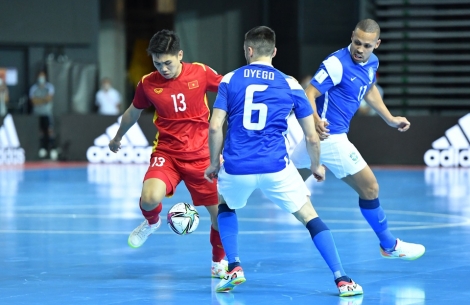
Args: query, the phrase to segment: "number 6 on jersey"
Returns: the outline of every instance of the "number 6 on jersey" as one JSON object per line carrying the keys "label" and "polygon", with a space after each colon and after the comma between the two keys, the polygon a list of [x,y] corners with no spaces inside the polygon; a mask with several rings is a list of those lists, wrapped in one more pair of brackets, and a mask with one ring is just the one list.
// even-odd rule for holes
{"label": "number 6 on jersey", "polygon": [[[262,130],[265,126],[267,117],[267,113],[268,109],[267,105],[260,103],[253,104],[253,97],[255,92],[260,92],[265,91],[268,87],[268,85],[250,85],[246,88],[243,121],[243,125],[246,129],[251,130]],[[251,122],[252,112],[257,110],[259,111],[259,118],[257,123]]]}

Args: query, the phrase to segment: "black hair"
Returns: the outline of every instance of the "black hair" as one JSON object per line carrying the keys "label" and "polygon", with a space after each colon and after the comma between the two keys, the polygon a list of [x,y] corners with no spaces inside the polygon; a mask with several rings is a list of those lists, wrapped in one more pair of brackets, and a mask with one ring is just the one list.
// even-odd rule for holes
{"label": "black hair", "polygon": [[160,54],[168,54],[177,55],[180,50],[181,50],[179,37],[172,31],[164,29],[160,31],[153,35],[153,36],[150,40],[149,45],[146,52],[150,55],[155,54],[159,55]]}
{"label": "black hair", "polygon": [[380,28],[377,22],[371,19],[363,19],[365,20],[361,20],[356,26],[355,29],[359,29],[367,33],[377,33],[377,37],[380,37]]}
{"label": "black hair", "polygon": [[266,26],[258,26],[248,31],[245,35],[245,45],[248,47],[252,47],[257,56],[269,56],[273,54],[275,48],[276,36],[274,31],[270,28]]}

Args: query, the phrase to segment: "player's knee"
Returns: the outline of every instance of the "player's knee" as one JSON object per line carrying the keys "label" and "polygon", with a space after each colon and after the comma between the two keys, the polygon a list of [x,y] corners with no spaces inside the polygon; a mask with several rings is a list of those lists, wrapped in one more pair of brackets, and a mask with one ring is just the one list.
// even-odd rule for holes
{"label": "player's knee", "polygon": [[361,197],[363,197],[363,199],[372,200],[378,198],[379,190],[379,186],[377,182],[375,182],[370,184],[363,190],[363,194],[361,194]]}
{"label": "player's knee", "polygon": [[157,194],[154,192],[143,192],[141,198],[141,207],[145,210],[151,210],[158,206],[158,205],[162,200],[161,196]]}

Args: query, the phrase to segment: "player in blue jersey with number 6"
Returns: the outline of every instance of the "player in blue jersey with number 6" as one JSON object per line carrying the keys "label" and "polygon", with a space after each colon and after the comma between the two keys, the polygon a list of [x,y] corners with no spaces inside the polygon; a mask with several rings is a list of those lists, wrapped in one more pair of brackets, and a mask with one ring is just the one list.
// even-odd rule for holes
{"label": "player in blue jersey with number 6", "polygon": [[[315,211],[309,199],[310,193],[289,157],[287,152],[286,135],[288,127],[287,119],[291,111],[294,112],[305,135],[307,151],[311,161],[309,166],[315,178],[319,181],[324,181],[325,168],[319,164],[320,140],[315,130],[312,107],[299,83],[291,77],[284,74],[272,66],[272,59],[276,54],[274,30],[260,25],[245,34],[244,49],[248,64],[224,76],[219,86],[209,130],[209,142],[211,165],[205,170],[205,177],[210,181],[218,175],[218,190],[221,197],[218,214],[219,231],[229,264],[229,272],[216,287],[216,292],[227,292],[246,280],[239,259],[237,238],[238,226],[236,210],[245,207],[248,198],[254,190],[259,188],[270,200],[286,211],[293,214],[308,230],[314,243],[332,272],[341,297],[363,294],[362,287],[349,278],[343,268],[331,233]],[[219,156],[222,150],[223,138],[222,125],[227,118],[228,128],[223,153],[224,162],[221,167]]]}
{"label": "player in blue jersey with number 6", "polygon": [[[378,58],[373,53],[374,49],[378,48],[380,44],[380,27],[374,20],[366,19],[359,22],[353,31],[350,45],[329,55],[322,63],[306,89],[306,93],[313,107],[317,110],[314,114],[316,128],[321,140],[321,154],[320,163],[326,166],[337,178],[341,179],[354,189],[359,194],[359,206],[363,215],[380,240],[380,252],[383,257],[413,260],[422,256],[426,250],[423,245],[404,242],[394,236],[389,230],[386,216],[380,204],[378,196],[379,188],[376,178],[372,171],[353,144],[348,140],[347,135],[351,119],[359,107],[362,98],[376,111],[389,126],[396,128],[402,132],[407,131],[410,127],[410,123],[406,118],[392,115],[386,107],[376,86],[376,74],[379,64]],[[290,131],[289,138],[293,138],[299,143],[290,156],[297,168],[306,168],[310,162],[308,154],[305,150],[303,137],[294,119],[289,118]]]}

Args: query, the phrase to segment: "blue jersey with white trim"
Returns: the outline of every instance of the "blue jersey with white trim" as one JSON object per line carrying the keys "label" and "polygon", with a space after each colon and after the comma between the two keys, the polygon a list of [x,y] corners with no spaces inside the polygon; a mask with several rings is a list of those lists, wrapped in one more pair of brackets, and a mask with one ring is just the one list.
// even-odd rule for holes
{"label": "blue jersey with white trim", "polygon": [[291,77],[284,74],[270,65],[256,62],[231,72],[224,76],[219,86],[218,93],[214,106],[227,112],[228,128],[224,145],[223,155],[225,171],[229,174],[241,175],[246,174],[256,174],[277,172],[283,170],[290,161],[287,151],[286,136],[288,127],[287,118],[293,109],[297,118],[303,118],[313,114],[313,109],[307,98],[303,89],[297,81]]}
{"label": "blue jersey with white trim", "polygon": [[311,83],[322,95],[316,99],[316,103],[317,111],[322,120],[326,120],[329,124],[328,128],[331,134],[347,133],[349,130],[350,121],[355,113],[358,109],[361,101],[367,92],[376,81],[376,74],[379,64],[377,56],[372,53],[369,59],[366,63],[355,63],[350,55],[349,46],[329,55],[322,63],[311,81]]}

